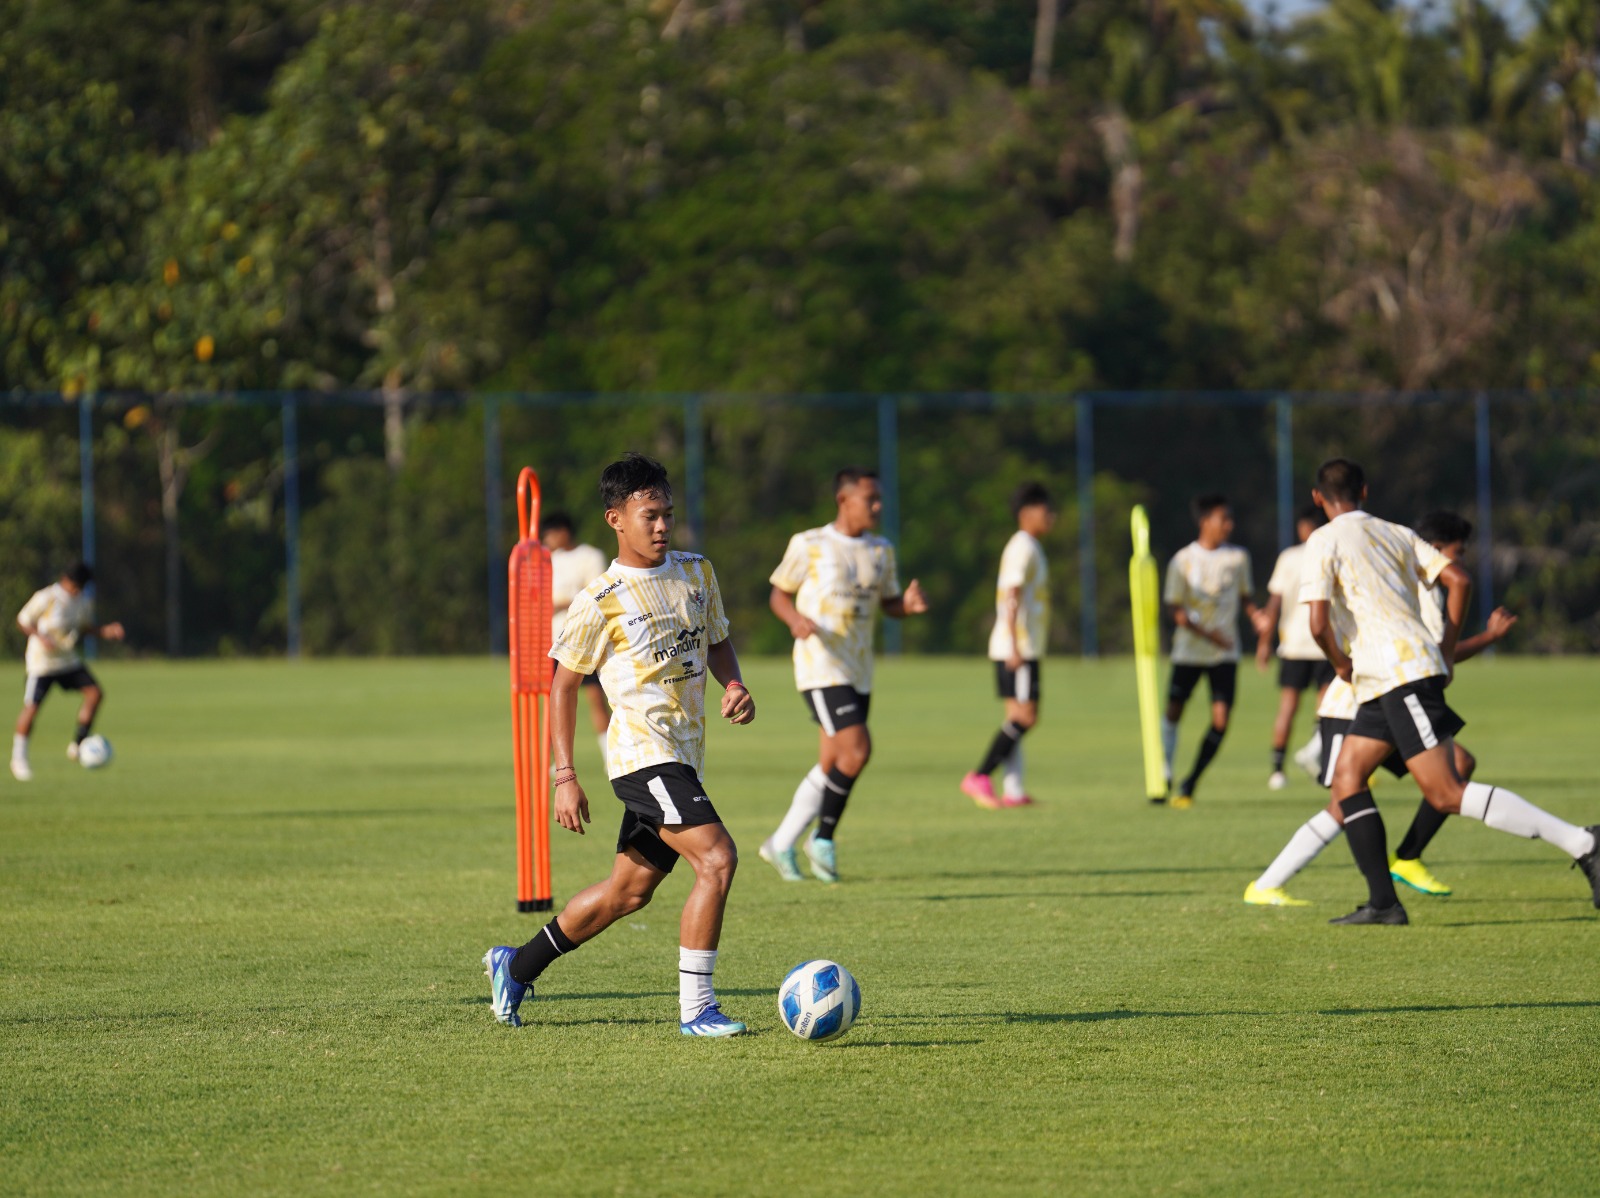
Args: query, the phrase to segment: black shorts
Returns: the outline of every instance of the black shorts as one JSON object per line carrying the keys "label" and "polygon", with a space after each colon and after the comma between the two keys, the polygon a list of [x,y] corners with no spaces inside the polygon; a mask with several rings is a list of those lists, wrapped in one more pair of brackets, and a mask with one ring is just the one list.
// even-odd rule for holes
{"label": "black shorts", "polygon": [[1383,740],[1395,746],[1401,757],[1407,761],[1456,735],[1465,725],[1465,721],[1445,703],[1443,677],[1436,676],[1400,686],[1360,706],[1349,730],[1349,735]]}
{"label": "black shorts", "polygon": [[840,685],[800,692],[813,720],[831,737],[842,729],[866,724],[870,703],[870,694],[859,692],[852,687]]}
{"label": "black shorts", "polygon": [[1278,682],[1280,689],[1289,689],[1299,692],[1309,689],[1320,691],[1330,684],[1337,675],[1330,662],[1323,659],[1309,660],[1308,659],[1280,659]]}
{"label": "black shorts", "polygon": [[580,687],[599,687],[601,684],[598,672],[580,675]]}
{"label": "black shorts", "polygon": [[[1322,742],[1320,784],[1325,788],[1331,788],[1333,774],[1341,748],[1352,724],[1352,720],[1321,717],[1318,722]],[[1396,777],[1405,777],[1409,772],[1403,759],[1397,751],[1391,753],[1382,763],[1381,767]]]}
{"label": "black shorts", "polygon": [[67,690],[80,691],[88,687],[98,687],[97,680],[86,667],[81,665],[53,674],[28,674],[25,683],[24,706],[38,705],[54,685]]}
{"label": "black shorts", "polygon": [[661,826],[677,828],[720,823],[720,819],[694,769],[680,763],[667,763],[652,766],[612,780],[613,790],[625,807],[616,849],[620,854],[630,847],[635,848],[654,868],[670,874],[680,855],[668,846],[660,835]]}
{"label": "black shorts", "polygon": [[1169,702],[1186,703],[1196,688],[1201,677],[1207,677],[1211,701],[1232,705],[1235,697],[1237,674],[1237,662],[1228,662],[1207,666],[1173,664],[1168,694]]}
{"label": "black shorts", "polygon": [[995,662],[998,697],[1023,702],[1036,702],[1040,699],[1041,687],[1040,663],[1035,660],[1023,662],[1015,671],[1008,668],[1004,661]]}

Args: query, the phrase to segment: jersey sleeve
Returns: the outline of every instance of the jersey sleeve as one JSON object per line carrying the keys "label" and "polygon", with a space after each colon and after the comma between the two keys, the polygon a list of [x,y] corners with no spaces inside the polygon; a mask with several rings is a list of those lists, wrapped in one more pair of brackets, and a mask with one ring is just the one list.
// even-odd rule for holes
{"label": "jersey sleeve", "polygon": [[550,650],[550,656],[575,674],[593,674],[604,660],[606,620],[597,603],[586,594],[580,594],[569,609],[560,636]]}
{"label": "jersey sleeve", "polygon": [[885,542],[883,549],[884,556],[880,589],[880,600],[898,598],[903,592],[898,578],[897,559],[894,545]]}
{"label": "jersey sleeve", "polygon": [[1013,538],[1006,546],[1001,558],[997,585],[999,589],[1006,590],[1025,586],[1031,557],[1028,544],[1019,538]]}
{"label": "jersey sleeve", "polygon": [[1163,593],[1163,602],[1174,607],[1184,606],[1188,596],[1187,580],[1178,557],[1174,556],[1168,565]]}
{"label": "jersey sleeve", "polygon": [[27,602],[18,614],[18,622],[36,626],[38,621],[48,609],[49,599],[47,591],[40,590],[33,595]]}
{"label": "jersey sleeve", "polygon": [[810,571],[810,548],[800,533],[791,537],[782,560],[769,579],[770,584],[791,595],[799,591]]}
{"label": "jersey sleeve", "polygon": [[708,560],[705,564],[705,585],[707,593],[707,644],[715,644],[728,639],[730,632],[730,624],[725,611],[724,605],[715,571]]}
{"label": "jersey sleeve", "polygon": [[1268,593],[1283,596],[1286,602],[1291,603],[1297,601],[1297,597],[1286,594],[1292,582],[1290,575],[1294,572],[1290,564],[1293,559],[1292,552],[1287,550],[1279,555],[1267,585]]}
{"label": "jersey sleeve", "polygon": [[1434,585],[1439,577],[1450,563],[1450,559],[1439,550],[1413,532],[1412,537],[1412,546],[1416,557],[1418,577],[1420,581],[1430,587]]}
{"label": "jersey sleeve", "polygon": [[1301,566],[1301,587],[1299,597],[1299,602],[1330,601],[1333,596],[1336,580],[1336,561],[1333,554],[1331,540],[1314,536],[1306,544]]}
{"label": "jersey sleeve", "polygon": [[1241,556],[1240,588],[1242,601],[1253,602],[1255,596],[1253,562],[1248,550],[1243,550]]}

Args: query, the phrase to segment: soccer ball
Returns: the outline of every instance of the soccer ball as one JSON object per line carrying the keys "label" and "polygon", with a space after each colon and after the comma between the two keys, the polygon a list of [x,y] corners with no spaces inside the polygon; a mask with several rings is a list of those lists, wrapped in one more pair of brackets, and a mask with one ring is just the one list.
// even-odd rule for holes
{"label": "soccer ball", "polygon": [[113,754],[111,744],[101,735],[91,735],[83,740],[78,747],[78,761],[86,769],[99,769],[111,762]]}
{"label": "soccer ball", "polygon": [[780,1014],[787,1028],[801,1039],[820,1042],[834,1039],[846,1033],[854,1022],[860,1009],[860,990],[855,978],[842,966],[830,960],[813,960],[798,965],[787,974],[780,986],[778,1000]]}

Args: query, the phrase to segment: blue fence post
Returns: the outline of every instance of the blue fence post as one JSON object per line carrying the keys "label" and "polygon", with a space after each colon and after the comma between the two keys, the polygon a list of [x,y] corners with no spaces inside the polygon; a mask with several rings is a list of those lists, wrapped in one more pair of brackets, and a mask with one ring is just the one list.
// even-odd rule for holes
{"label": "blue fence post", "polygon": [[[880,394],[877,403],[878,433],[878,471],[883,503],[881,517],[882,534],[894,545],[898,554],[900,547],[900,490],[898,472],[898,397]],[[901,652],[903,644],[903,630],[899,620],[885,620],[883,645],[885,653],[895,655]]]}
{"label": "blue fence post", "polygon": [[1076,399],[1076,460],[1078,488],[1082,655],[1089,658],[1098,657],[1099,651],[1095,544],[1093,412],[1093,399],[1081,396]]}
{"label": "blue fence post", "polygon": [[685,397],[683,414],[684,426],[685,481],[688,533],[691,550],[704,553],[705,545],[704,533],[705,485],[704,460],[704,420],[702,399],[698,394]]}
{"label": "blue fence post", "polygon": [[503,459],[500,400],[488,397],[484,402],[484,495],[486,511],[487,562],[486,575],[489,627],[489,652],[501,656],[508,651],[507,576],[503,521]]}
{"label": "blue fence post", "polygon": [[1295,542],[1293,447],[1293,400],[1288,396],[1280,396],[1275,401],[1276,419],[1277,515],[1277,549],[1282,550]]}
{"label": "blue fence post", "polygon": [[[85,393],[78,397],[78,431],[79,439],[82,560],[93,568],[96,562],[95,505],[94,489],[92,395]],[[97,656],[97,638],[87,638],[84,647],[85,657],[92,659]]]}
{"label": "blue fence post", "polygon": [[284,473],[285,533],[286,654],[290,659],[300,658],[302,649],[301,619],[300,544],[300,495],[298,459],[298,404],[292,396],[285,399],[282,406]]}
{"label": "blue fence post", "polygon": [[[1480,392],[1475,399],[1476,451],[1476,484],[1478,556],[1478,612],[1485,621],[1494,608],[1494,594],[1492,521],[1491,446],[1490,408],[1488,396]],[[1491,645],[1485,652],[1494,653]]]}

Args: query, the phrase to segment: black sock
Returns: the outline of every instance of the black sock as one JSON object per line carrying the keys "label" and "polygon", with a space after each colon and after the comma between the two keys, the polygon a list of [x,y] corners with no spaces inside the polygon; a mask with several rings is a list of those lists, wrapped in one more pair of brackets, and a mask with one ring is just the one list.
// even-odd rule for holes
{"label": "black sock", "polygon": [[1018,745],[1026,730],[1008,720],[1002,724],[976,772],[985,775],[990,774],[1008,758]]}
{"label": "black sock", "polygon": [[823,798],[815,839],[832,840],[838,823],[843,813],[856,778],[843,773],[835,766],[826,773]]}
{"label": "black sock", "polygon": [[1370,905],[1380,910],[1397,905],[1398,900],[1389,871],[1385,831],[1382,818],[1369,791],[1363,790],[1342,800],[1340,806],[1344,819],[1344,830],[1356,863],[1368,883]]}
{"label": "black sock", "polygon": [[91,722],[81,722],[77,724],[74,737],[74,743],[80,743],[90,734]]}
{"label": "black sock", "polygon": [[1199,749],[1195,763],[1190,773],[1180,786],[1181,793],[1192,796],[1199,779],[1214,758],[1226,732],[1213,727],[1208,729]]}
{"label": "black sock", "polygon": [[1420,804],[1418,810],[1397,851],[1397,858],[1410,861],[1419,859],[1429,843],[1448,817],[1447,813],[1439,811],[1424,799]]}
{"label": "black sock", "polygon": [[558,957],[572,951],[578,946],[565,935],[559,926],[558,920],[552,919],[534,938],[517,950],[508,967],[509,975],[520,984],[530,984]]}
{"label": "black sock", "polygon": [[1282,772],[1284,766],[1286,754],[1286,748],[1279,747],[1272,750],[1272,764],[1273,772]]}

